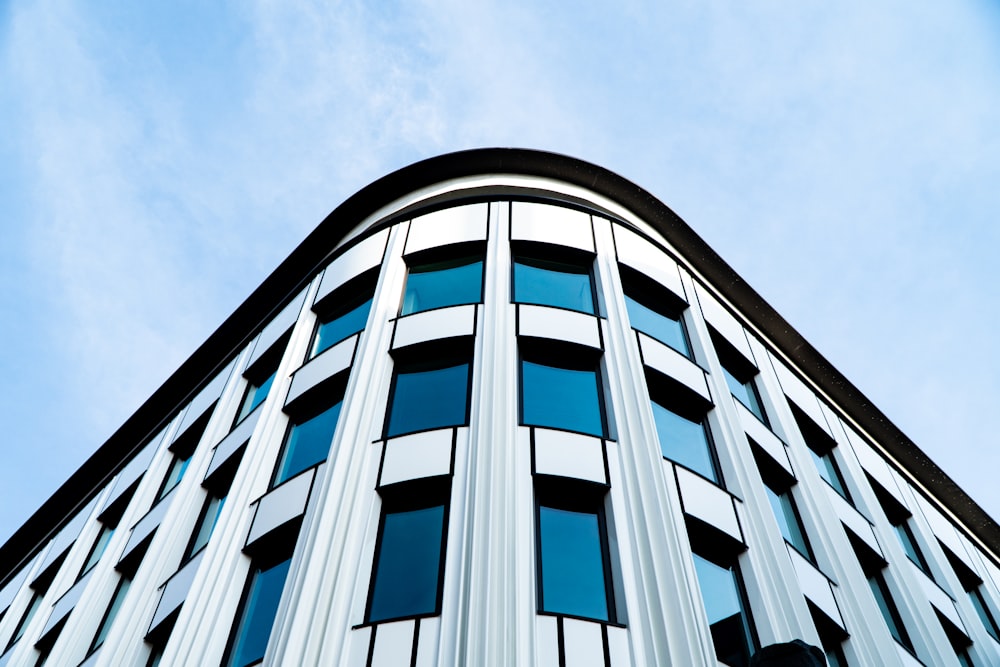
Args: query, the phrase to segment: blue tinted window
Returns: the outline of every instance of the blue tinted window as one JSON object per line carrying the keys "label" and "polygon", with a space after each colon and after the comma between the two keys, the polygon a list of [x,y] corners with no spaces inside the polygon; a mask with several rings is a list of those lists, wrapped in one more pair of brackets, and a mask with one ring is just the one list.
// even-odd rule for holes
{"label": "blue tinted window", "polygon": [[589,266],[585,267],[551,261],[522,258],[516,258],[514,266],[514,301],[518,303],[536,304],[564,308],[590,314],[594,314],[594,298]]}
{"label": "blue tinted window", "polygon": [[602,535],[602,521],[597,513],[572,511],[539,505],[539,524],[541,599],[541,609],[546,612],[571,615],[605,621],[609,620],[608,589],[606,578],[606,566]]}
{"label": "blue tinted window", "polygon": [[482,297],[482,281],[483,263],[481,259],[474,257],[415,266],[411,267],[408,274],[401,315],[406,315],[436,308],[480,302]]}
{"label": "blue tinted window", "polygon": [[186,559],[189,559],[203,549],[207,544],[224,505],[225,501],[225,497],[209,496],[203,509],[191,541],[191,545],[186,555]]}
{"label": "blue tinted window", "polygon": [[303,471],[326,460],[330,449],[340,413],[342,402],[338,402],[309,420],[293,425],[288,435],[279,465],[274,484],[275,486]]}
{"label": "blue tinted window", "polygon": [[408,370],[404,365],[397,370],[386,432],[387,437],[429,429],[461,425],[466,424],[469,372],[469,363],[428,370]]}
{"label": "blue tinted window", "polygon": [[891,597],[886,583],[880,571],[868,577],[869,584],[876,602],[881,612],[889,630],[894,639],[912,651],[912,645],[895,605]]}
{"label": "blue tinted window", "polygon": [[161,499],[167,495],[182,479],[190,460],[190,454],[182,456],[180,455],[175,456],[172,462],[157,499]]}
{"label": "blue tinted window", "polygon": [[575,431],[602,437],[604,433],[597,370],[577,370],[544,365],[522,359],[522,418],[524,424]]}
{"label": "blue tinted window", "polygon": [[626,293],[624,297],[631,326],[690,358],[691,352],[684,326],[679,317],[669,315],[655,310],[645,305]]}
{"label": "blue tinted window", "polygon": [[713,639],[717,658],[722,662],[733,667],[744,667],[748,665],[754,643],[747,614],[744,608],[742,589],[736,566],[722,567],[694,553],[695,567]]}
{"label": "blue tinted window", "polygon": [[780,493],[765,485],[767,495],[781,532],[785,540],[790,544],[803,556],[809,560],[813,560],[812,553],[791,494],[791,490]]}
{"label": "blue tinted window", "polygon": [[745,382],[741,382],[727,369],[723,366],[723,375],[732,394],[738,400],[765,424],[769,423],[761,401],[760,396],[753,378],[751,378]]}
{"label": "blue tinted window", "polygon": [[318,325],[310,357],[314,357],[335,344],[364,329],[367,321],[372,302],[372,298],[368,299],[344,312],[338,313]]}
{"label": "blue tinted window", "polygon": [[983,596],[980,585],[968,591],[971,602],[987,631],[995,640],[1000,641],[1000,632]]}
{"label": "blue tinted window", "polygon": [[130,587],[130,580],[123,577],[119,581],[114,594],[96,634],[89,651],[91,654],[98,649],[103,644]]}
{"label": "blue tinted window", "polygon": [[903,521],[894,525],[895,532],[908,558],[930,577],[931,575],[929,567],[921,551],[918,546],[914,535],[907,521]]}
{"label": "blue tinted window", "polygon": [[85,562],[80,574],[81,577],[96,565],[99,561],[105,550],[114,532],[114,527],[102,524],[100,532]]}
{"label": "blue tinted window", "polygon": [[691,421],[654,402],[651,403],[661,450],[663,456],[698,473],[715,482],[719,481],[710,443],[704,423]]}
{"label": "blue tinted window", "polygon": [[41,605],[43,594],[37,591],[33,591],[31,599],[20,619],[10,640],[7,645],[8,649],[16,643],[23,635],[28,625]]}
{"label": "blue tinted window", "polygon": [[251,382],[248,387],[236,419],[236,423],[240,422],[265,400],[274,381],[276,372],[272,372],[265,380],[258,385]]}
{"label": "blue tinted window", "polygon": [[821,477],[837,491],[837,493],[850,502],[850,496],[848,492],[842,476],[834,459],[832,451],[826,453],[821,455],[809,448],[811,454]]}
{"label": "blue tinted window", "polygon": [[444,505],[415,510],[384,513],[379,553],[375,564],[369,622],[435,613],[437,609],[440,567],[443,553]]}
{"label": "blue tinted window", "polygon": [[290,564],[290,558],[267,569],[255,569],[252,574],[251,582],[238,621],[229,660],[225,663],[227,667],[245,667],[256,663],[264,657]]}

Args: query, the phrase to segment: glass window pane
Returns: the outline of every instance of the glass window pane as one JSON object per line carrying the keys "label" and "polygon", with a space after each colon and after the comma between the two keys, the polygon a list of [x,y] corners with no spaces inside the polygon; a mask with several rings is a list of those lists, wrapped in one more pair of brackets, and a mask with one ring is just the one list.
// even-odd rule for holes
{"label": "glass window pane", "polygon": [[238,623],[233,648],[226,667],[245,667],[263,659],[267,646],[290,564],[288,559],[268,569],[255,571]]}
{"label": "glass window pane", "polygon": [[723,367],[723,374],[730,390],[733,396],[737,398],[747,409],[765,424],[769,424],[761,402],[759,394],[753,379],[752,378],[746,382],[742,382],[735,377],[729,370]]}
{"label": "glass window pane", "polygon": [[631,326],[690,358],[691,354],[685,330],[681,321],[656,311],[644,305],[625,293],[625,302]]}
{"label": "glass window pane", "polygon": [[814,560],[792,498],[789,491],[778,493],[769,487],[765,485],[766,492],[784,539],[790,544],[803,556],[809,560]]}
{"label": "glass window pane", "polygon": [[749,663],[753,643],[747,618],[744,611],[739,582],[734,568],[724,568],[694,553],[695,567],[709,623],[718,660],[733,667],[746,667]]}
{"label": "glass window pane", "polygon": [[207,545],[214,528],[225,502],[225,497],[221,498],[210,495],[200,518],[194,534],[191,546],[185,558],[189,559],[196,554]]}
{"label": "glass window pane", "polygon": [[325,411],[303,423],[292,426],[287,439],[274,484],[277,485],[305,470],[326,460],[330,449],[340,413],[342,402],[337,402]]}
{"label": "glass window pane", "polygon": [[444,521],[444,505],[417,510],[388,513],[384,516],[379,554],[375,569],[369,621],[374,622],[388,619],[434,613],[437,607]]}
{"label": "glass window pane", "polygon": [[524,424],[562,429],[590,434],[603,438],[604,432],[596,370],[575,370],[542,365],[522,360],[522,416]]}
{"label": "glass window pane", "polygon": [[809,449],[821,477],[835,489],[837,493],[850,502],[850,497],[845,486],[839,470],[831,452],[821,455],[810,448]]}
{"label": "glass window pane", "polygon": [[873,574],[868,580],[876,602],[891,634],[900,644],[912,650],[912,646],[889,592],[881,573]]}
{"label": "glass window pane", "polygon": [[651,403],[661,450],[663,456],[700,474],[718,484],[718,477],[707,432],[703,423],[691,421],[652,401]]}
{"label": "glass window pane", "polygon": [[276,371],[269,376],[259,385],[249,384],[247,392],[240,410],[237,416],[236,423],[240,422],[265,400],[269,392],[275,378]]}
{"label": "glass window pane", "polygon": [[96,565],[103,554],[114,532],[114,528],[103,524],[102,523],[101,530],[81,571],[81,577]]}
{"label": "glass window pane", "polygon": [[551,261],[517,258],[514,265],[514,302],[552,306],[593,314],[594,310],[594,299],[589,267],[582,267]]}
{"label": "glass window pane", "polygon": [[347,311],[337,315],[328,321],[320,323],[317,329],[312,351],[310,357],[314,357],[335,344],[364,329],[367,321],[372,301],[370,298]]}
{"label": "glass window pane", "polygon": [[469,371],[469,363],[431,370],[409,371],[402,369],[397,372],[387,428],[387,437],[424,430],[462,425],[466,423]]}
{"label": "glass window pane", "polygon": [[1000,632],[997,627],[996,623],[986,604],[979,586],[969,591],[970,600],[987,631],[994,639],[1000,641]]}
{"label": "glass window pane", "polygon": [[595,513],[577,512],[539,506],[540,562],[542,589],[542,611],[565,614],[608,621],[608,608],[604,556],[601,540],[599,516]]}
{"label": "glass window pane", "polygon": [[18,624],[6,648],[13,646],[23,635],[28,624],[30,623],[41,604],[42,598],[42,593],[35,591]]}
{"label": "glass window pane", "polygon": [[91,653],[101,646],[104,642],[111,627],[128,591],[130,586],[130,580],[126,578],[122,578],[119,582],[102,622],[96,634],[90,649]]}
{"label": "glass window pane", "polygon": [[173,460],[169,471],[164,481],[163,486],[158,496],[158,500],[166,496],[182,479],[190,460],[190,454],[183,458],[178,454]]}
{"label": "glass window pane", "polygon": [[482,279],[483,263],[481,259],[473,258],[462,259],[411,267],[407,279],[401,315],[406,315],[436,308],[481,302],[482,293]]}
{"label": "glass window pane", "polygon": [[894,529],[907,557],[923,571],[930,576],[929,567],[918,546],[909,524],[905,520],[898,524],[894,525]]}

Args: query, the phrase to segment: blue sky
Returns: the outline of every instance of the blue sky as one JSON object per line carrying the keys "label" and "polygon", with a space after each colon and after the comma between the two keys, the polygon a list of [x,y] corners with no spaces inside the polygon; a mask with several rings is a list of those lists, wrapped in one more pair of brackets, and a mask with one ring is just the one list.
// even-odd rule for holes
{"label": "blue sky", "polygon": [[0,5],[0,357],[4,465],[0,467],[0,540],[4,539],[82,463],[336,205],[371,180],[424,157],[474,146],[519,146],[557,151],[600,164],[642,185],[673,208],[807,338],[994,516],[1000,516],[998,415],[1000,368],[994,333],[1000,326],[995,283],[1000,229],[1000,5],[982,0],[941,3],[710,2],[696,1],[587,3],[466,1],[81,3],[66,0],[24,0]]}

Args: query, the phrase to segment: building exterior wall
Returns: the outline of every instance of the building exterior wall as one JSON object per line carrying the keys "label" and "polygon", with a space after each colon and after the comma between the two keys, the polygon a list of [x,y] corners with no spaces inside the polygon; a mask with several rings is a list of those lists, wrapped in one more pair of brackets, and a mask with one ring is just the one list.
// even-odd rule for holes
{"label": "building exterior wall", "polygon": [[[953,645],[970,641],[965,655],[975,665],[1000,664],[1000,644],[975,608],[970,586],[996,618],[1000,581],[995,554],[821,390],[702,272],[701,267],[620,202],[566,181],[514,174],[484,173],[422,187],[360,219],[326,263],[192,399],[178,408],[172,418],[63,530],[16,571],[0,573],[0,665],[34,665],[43,650],[50,665],[144,665],[160,650],[162,665],[221,664],[232,651],[234,630],[255,568],[291,557],[263,663],[391,667],[407,665],[717,665],[718,661],[694,554],[738,567],[757,646],[799,639],[837,651],[852,665],[963,665]],[[369,620],[372,579],[385,513],[432,488],[446,499],[439,601],[434,611],[382,622]],[[593,496],[603,538],[609,619],[540,610],[539,505],[575,501]],[[459,355],[471,364],[466,417],[460,424],[391,436],[385,427],[399,369]],[[576,368],[585,358],[596,371],[603,424],[598,434],[527,424],[522,358]],[[511,286],[516,256],[585,265],[593,281],[594,313],[515,301]],[[484,266],[480,300],[399,315],[413,267],[479,253]],[[651,396],[667,396],[705,416],[716,473],[707,475],[663,456]],[[343,396],[327,456],[274,486],[290,427]],[[690,358],[634,328],[625,289],[640,275],[644,291],[676,308],[690,343]],[[372,286],[372,303],[362,329],[310,359],[320,316]],[[766,487],[791,496],[810,547],[805,555],[783,536]],[[882,576],[909,638],[909,648],[893,638],[871,591],[872,573]],[[226,498],[205,547],[189,559],[192,537],[212,495]],[[764,421],[732,394],[726,375],[738,368],[759,393]],[[275,377],[262,403],[236,424],[249,385],[263,381],[272,366]],[[101,647],[90,649],[121,580],[131,581]],[[850,500],[844,498],[817,468],[817,447],[835,460]],[[93,569],[78,577],[104,525],[118,525]],[[898,538],[900,521],[908,526],[928,567],[915,565]],[[40,590],[41,600],[18,642],[10,640]],[[173,490],[163,488],[178,460],[191,455]]]}

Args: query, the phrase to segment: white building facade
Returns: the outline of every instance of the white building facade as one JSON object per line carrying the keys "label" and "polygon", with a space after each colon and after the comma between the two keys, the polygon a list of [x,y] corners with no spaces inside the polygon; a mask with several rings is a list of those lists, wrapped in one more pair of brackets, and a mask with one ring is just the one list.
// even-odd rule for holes
{"label": "white building facade", "polygon": [[571,158],[515,149],[486,149],[434,158],[378,180],[339,208],[0,551],[0,665],[343,665],[351,667],[518,665],[581,667],[744,665],[759,647],[798,639],[822,648],[830,665],[1000,665],[998,527],[662,204],[614,174]]}

